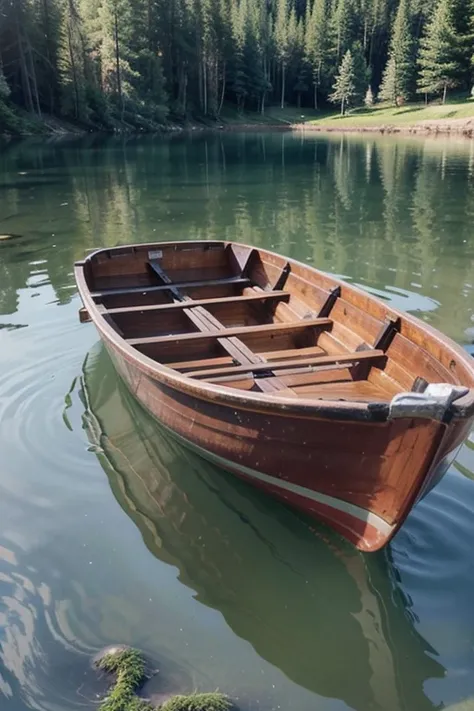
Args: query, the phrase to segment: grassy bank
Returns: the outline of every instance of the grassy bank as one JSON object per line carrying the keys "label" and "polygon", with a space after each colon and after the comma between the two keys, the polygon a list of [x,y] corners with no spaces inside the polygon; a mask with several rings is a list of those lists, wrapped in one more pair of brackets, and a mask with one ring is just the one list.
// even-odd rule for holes
{"label": "grassy bank", "polygon": [[222,115],[222,122],[227,130],[240,130],[245,128],[268,129],[298,129],[320,131],[346,131],[361,132],[368,131],[394,133],[400,132],[427,133],[456,133],[474,136],[474,99],[470,99],[455,97],[442,106],[441,102],[408,104],[399,108],[383,104],[377,105],[371,108],[359,108],[351,111],[343,117],[333,110],[323,110],[269,107],[264,115],[253,113],[238,114],[234,109],[225,108]]}
{"label": "grassy bank", "polygon": [[311,130],[352,131],[420,131],[460,132],[474,130],[474,100],[456,97],[444,105],[438,102],[426,105],[422,103],[410,104],[398,108],[384,104],[377,105],[371,108],[362,108],[354,109],[343,117],[331,110],[323,110],[287,108],[283,109],[272,107],[263,115],[251,113],[240,115],[228,109],[223,112],[222,118],[227,128],[252,127],[284,127]]}
{"label": "grassy bank", "polygon": [[385,105],[375,106],[369,109],[363,108],[355,110],[343,117],[332,114],[323,114],[318,117],[308,117],[296,123],[297,127],[314,130],[367,131],[421,131],[472,133],[474,136],[474,100],[468,99],[451,101],[443,105],[436,103],[426,105],[422,103],[414,104],[408,104],[399,108]]}
{"label": "grassy bank", "polygon": [[[368,131],[394,133],[400,132],[423,133],[455,133],[474,136],[474,99],[459,98],[455,97],[444,105],[438,102],[427,105],[423,103],[409,104],[399,108],[383,104],[372,107],[355,109],[342,117],[335,111],[326,109],[319,111],[306,108],[286,107],[282,109],[275,107],[268,107],[264,114],[253,112],[240,113],[233,106],[224,106],[221,116],[217,120],[197,117],[186,122],[175,122],[171,120],[162,125],[150,126],[148,129],[117,125],[115,130],[126,132],[139,132],[157,130],[213,129],[220,130],[284,130],[341,131],[363,132]],[[19,115],[25,129],[25,134],[37,133],[64,134],[91,132],[91,127],[83,127],[52,117],[44,117],[43,121],[31,120],[24,112]]]}

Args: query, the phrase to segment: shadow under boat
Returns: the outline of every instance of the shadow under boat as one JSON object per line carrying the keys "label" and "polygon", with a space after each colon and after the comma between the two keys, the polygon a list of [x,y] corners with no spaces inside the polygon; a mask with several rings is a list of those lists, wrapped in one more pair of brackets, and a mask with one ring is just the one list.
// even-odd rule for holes
{"label": "shadow under boat", "polygon": [[234,633],[248,641],[260,656],[280,669],[292,681],[320,695],[341,700],[357,711],[383,710],[430,711],[437,708],[422,691],[426,679],[444,677],[444,669],[433,657],[435,653],[413,627],[408,604],[396,581],[396,572],[390,561],[390,550],[366,557],[337,536],[208,463],[176,442],[145,412],[116,375],[105,349],[101,346],[90,353],[83,369],[82,387],[85,405],[84,423],[118,503],[138,527],[149,550],[157,558],[178,568],[180,581],[194,590],[201,603],[219,610]]}

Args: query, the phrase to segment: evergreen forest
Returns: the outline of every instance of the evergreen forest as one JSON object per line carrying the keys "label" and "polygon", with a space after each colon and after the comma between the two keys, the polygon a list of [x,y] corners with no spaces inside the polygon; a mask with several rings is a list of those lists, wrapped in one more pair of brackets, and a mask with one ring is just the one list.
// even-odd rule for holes
{"label": "evergreen forest", "polygon": [[264,114],[269,106],[326,109],[332,105],[343,113],[351,108],[381,100],[399,106],[410,100],[445,101],[451,90],[470,92],[474,79],[474,0],[0,0],[0,128],[13,125],[19,115],[57,117],[91,127],[111,130],[120,126],[146,130],[164,122],[206,117],[216,120],[230,103],[240,112],[255,111]]}

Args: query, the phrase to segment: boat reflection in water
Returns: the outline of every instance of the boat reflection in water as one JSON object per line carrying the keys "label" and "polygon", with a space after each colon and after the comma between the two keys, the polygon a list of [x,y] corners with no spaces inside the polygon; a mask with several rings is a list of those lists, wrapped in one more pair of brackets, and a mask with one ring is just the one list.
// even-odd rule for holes
{"label": "boat reflection in water", "polygon": [[436,708],[423,692],[425,680],[443,676],[444,668],[432,658],[434,654],[412,625],[406,601],[396,582],[388,551],[366,557],[334,535],[201,459],[177,443],[151,419],[116,376],[105,349],[100,347],[90,354],[84,368],[83,390],[86,401],[85,423],[114,494],[124,511],[137,525],[149,550],[160,560],[178,567],[180,581],[196,591],[199,602],[220,611],[235,634],[249,642],[260,656],[279,669],[295,683],[323,697],[339,699],[355,710],[424,711]]}

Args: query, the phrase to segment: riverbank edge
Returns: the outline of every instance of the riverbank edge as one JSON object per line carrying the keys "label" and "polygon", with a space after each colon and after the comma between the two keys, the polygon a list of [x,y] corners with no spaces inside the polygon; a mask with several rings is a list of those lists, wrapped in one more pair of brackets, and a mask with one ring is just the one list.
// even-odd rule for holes
{"label": "riverbank edge", "polygon": [[409,134],[430,135],[452,135],[463,136],[467,138],[474,138],[474,116],[466,119],[456,119],[450,120],[446,119],[426,120],[408,124],[376,124],[372,125],[368,124],[364,125],[351,124],[343,125],[325,124],[321,125],[315,124],[292,124],[292,130],[307,132],[356,133],[399,134],[405,135]]}
{"label": "riverbank edge", "polygon": [[[293,123],[284,121],[266,122],[200,122],[174,123],[164,124],[149,133],[159,133],[168,134],[199,131],[250,132],[276,132],[330,133],[381,134],[422,135],[426,136],[447,135],[462,136],[468,138],[474,138],[474,116],[464,119],[446,119],[424,120],[407,124],[382,123],[361,125],[348,122],[343,124],[333,123]],[[0,133],[0,137],[6,139],[17,139],[44,136],[60,138],[85,136],[91,133],[89,129],[54,118],[54,122],[48,121],[44,123],[44,132],[38,133],[24,133],[15,135],[6,133]],[[142,135],[143,131],[131,131],[127,130],[111,132],[97,130],[97,133],[110,133],[110,135]]]}

